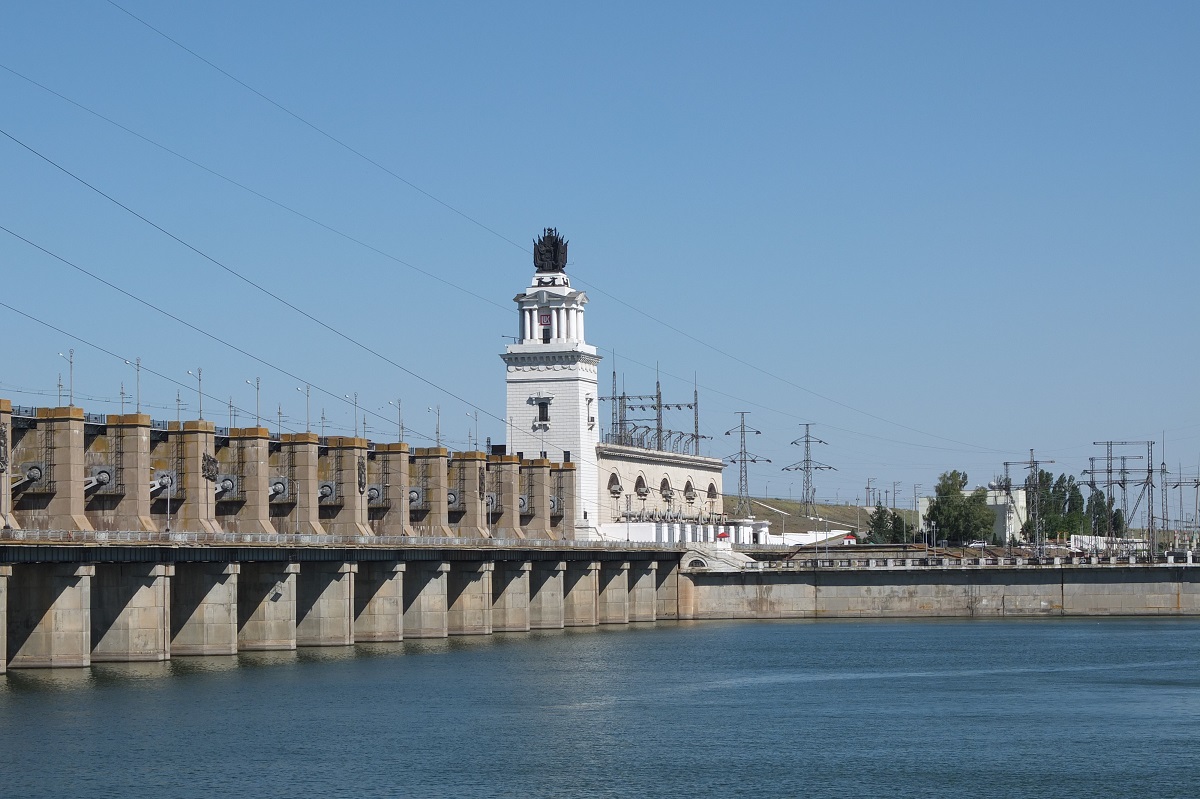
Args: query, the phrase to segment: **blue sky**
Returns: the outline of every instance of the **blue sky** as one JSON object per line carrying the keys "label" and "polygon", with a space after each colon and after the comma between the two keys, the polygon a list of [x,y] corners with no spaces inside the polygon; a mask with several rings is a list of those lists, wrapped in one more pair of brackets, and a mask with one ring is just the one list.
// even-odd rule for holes
{"label": "blue sky", "polygon": [[[204,369],[205,416],[227,424],[230,396],[244,424],[256,398],[244,381],[261,376],[263,415],[303,430],[306,406],[297,385],[313,384],[313,427],[324,410],[327,432],[350,431],[353,411],[342,395],[357,393],[373,439],[396,435],[392,401],[401,396],[412,442],[432,437],[436,404],[449,445],[464,449],[478,407],[480,436],[503,436],[503,345],[517,325],[511,301],[532,273],[528,242],[547,225],[571,239],[569,274],[590,293],[588,335],[631,393],[650,393],[658,364],[667,400],[686,401],[699,381],[707,454],[732,454],[737,410],[751,410],[752,450],[773,460],[751,467],[753,494],[799,495],[801,476],[780,470],[804,454],[790,443],[807,420],[827,443],[814,456],[839,470],[818,475],[818,496],[853,501],[868,481],[901,483],[901,504],[952,467],[982,483],[1033,448],[1059,471],[1082,471],[1098,440],[1165,438],[1168,466],[1194,476],[1200,456],[1196,368],[1200,185],[1198,102],[1200,7],[1193,3],[363,4],[118,2],[173,43],[110,2],[8,4],[1,25],[0,225],[249,354],[240,353],[144,306],[0,230],[3,299],[40,323],[0,306],[6,338],[0,393],[21,404],[53,404],[65,350],[76,347],[75,392],[87,410],[114,412],[135,378],[122,359],[144,358],[142,399],[156,417],[174,418],[176,390],[194,416],[195,386],[186,370]],[[33,154],[15,139],[167,231],[167,235]],[[129,129],[118,128],[45,90],[49,89]]]}

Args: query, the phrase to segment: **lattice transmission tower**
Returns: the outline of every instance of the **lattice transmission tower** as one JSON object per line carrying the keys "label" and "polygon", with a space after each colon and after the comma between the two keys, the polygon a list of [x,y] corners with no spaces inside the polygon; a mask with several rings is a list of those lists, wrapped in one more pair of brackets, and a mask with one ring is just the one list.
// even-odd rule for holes
{"label": "lattice transmission tower", "polygon": [[824,470],[836,470],[835,467],[815,461],[811,458],[811,447],[814,443],[826,445],[828,443],[811,435],[811,423],[804,423],[805,432],[803,437],[790,443],[798,446],[802,445],[804,449],[804,460],[783,468],[784,471],[802,471],[804,476],[802,490],[803,511],[806,516],[810,516],[814,513],[815,497],[815,490],[812,478],[814,472]]}
{"label": "lattice transmission tower", "polygon": [[747,464],[762,462],[771,463],[770,459],[748,452],[746,444],[747,431],[760,436],[762,431],[747,427],[745,417],[750,412],[737,412],[741,418],[738,426],[725,432],[725,435],[732,435],[735,431],[739,433],[740,439],[740,447],[739,452],[726,458],[729,463],[737,463],[739,467],[739,484],[737,505],[734,512],[735,518],[744,518],[751,515],[751,507],[749,493]]}

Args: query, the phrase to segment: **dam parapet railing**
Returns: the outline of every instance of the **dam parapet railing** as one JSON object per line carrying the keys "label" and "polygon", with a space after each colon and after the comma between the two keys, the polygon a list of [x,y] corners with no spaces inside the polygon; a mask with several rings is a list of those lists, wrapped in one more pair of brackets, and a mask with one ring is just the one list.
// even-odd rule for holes
{"label": "dam parapet railing", "polygon": [[101,545],[206,546],[231,546],[328,547],[373,549],[377,548],[500,549],[520,549],[628,551],[684,551],[686,545],[602,540],[557,539],[477,538],[434,536],[366,536],[322,534],[167,532],[121,531],[81,531],[13,529],[0,532],[0,543],[31,544]]}
{"label": "dam parapet railing", "polygon": [[980,568],[994,568],[1001,569],[1083,567],[1173,566],[1200,566],[1200,560],[1190,551],[1157,556],[1118,556],[993,557],[851,558],[797,558],[782,560],[758,560],[745,565],[745,571],[879,570],[922,570]]}

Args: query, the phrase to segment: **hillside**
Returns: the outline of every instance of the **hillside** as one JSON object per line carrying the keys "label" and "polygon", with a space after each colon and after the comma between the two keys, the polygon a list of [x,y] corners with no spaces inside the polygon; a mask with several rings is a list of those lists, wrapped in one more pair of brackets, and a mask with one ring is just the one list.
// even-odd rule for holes
{"label": "hillside", "polygon": [[[818,504],[814,506],[814,518],[807,518],[802,515],[802,505],[798,501],[776,498],[751,498],[753,517],[772,522],[772,530],[781,530],[792,532],[804,532],[829,529],[848,529],[853,531],[868,526],[870,514],[874,509],[850,505],[832,505]],[[737,497],[724,496],[724,512],[731,518],[737,503]],[[911,527],[915,522],[917,516],[912,510],[896,509]],[[768,506],[789,515],[784,516],[763,506]]]}

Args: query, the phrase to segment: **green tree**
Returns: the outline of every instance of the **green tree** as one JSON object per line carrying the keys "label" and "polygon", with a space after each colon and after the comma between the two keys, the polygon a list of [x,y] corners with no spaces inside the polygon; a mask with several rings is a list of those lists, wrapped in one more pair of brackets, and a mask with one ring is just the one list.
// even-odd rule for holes
{"label": "green tree", "polygon": [[891,515],[890,543],[905,543],[908,539],[905,522],[903,517],[900,513],[893,511]]}
{"label": "green tree", "polygon": [[882,504],[878,504],[869,519],[869,542],[874,543],[888,543],[892,528],[891,514]]}
{"label": "green tree", "polygon": [[938,538],[947,540],[950,544],[957,545],[974,540],[991,540],[995,516],[987,501],[987,490],[981,487],[970,493],[965,492],[968,481],[968,474],[955,470],[941,474],[935,490],[935,497],[930,503],[927,518],[931,524],[936,525]]}
{"label": "green tree", "polygon": [[1027,540],[1034,540],[1034,532],[1031,527],[1033,512],[1035,506],[1041,534],[1049,539],[1065,538],[1072,534],[1088,533],[1088,517],[1082,492],[1073,475],[1060,474],[1056,480],[1052,473],[1045,470],[1040,470],[1036,478],[1026,480],[1026,505],[1030,518],[1023,524],[1022,533]]}
{"label": "green tree", "polygon": [[1098,490],[1093,490],[1087,500],[1084,516],[1090,524],[1091,534],[1101,536],[1110,536],[1117,537],[1124,536],[1126,531],[1123,510],[1114,507],[1114,501],[1107,498],[1104,493]]}

